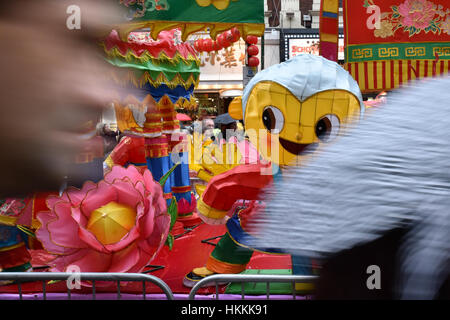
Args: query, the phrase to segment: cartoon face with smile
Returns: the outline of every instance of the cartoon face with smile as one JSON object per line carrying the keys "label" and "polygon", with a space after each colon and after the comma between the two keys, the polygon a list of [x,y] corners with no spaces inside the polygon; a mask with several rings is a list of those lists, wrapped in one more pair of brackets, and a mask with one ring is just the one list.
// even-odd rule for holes
{"label": "cartoon face with smile", "polygon": [[360,112],[360,105],[358,99],[352,94],[343,90],[329,90],[318,93],[301,102],[286,88],[277,83],[271,82],[260,82],[253,89],[248,99],[245,117],[245,127],[255,129],[249,131],[249,137],[253,144],[257,146],[263,156],[281,165],[287,165],[298,164],[299,158],[308,146],[313,147],[318,144],[331,142],[339,134],[343,124],[354,117],[358,117]]}
{"label": "cartoon face with smile", "polygon": [[255,76],[245,89],[242,101],[244,122],[247,134],[262,156],[280,165],[298,165],[306,150],[310,151],[323,144],[329,143],[342,133],[345,125],[360,117],[363,111],[362,97],[357,84],[346,71],[337,64],[321,57],[310,55],[300,55],[286,62],[269,68],[262,71]]}

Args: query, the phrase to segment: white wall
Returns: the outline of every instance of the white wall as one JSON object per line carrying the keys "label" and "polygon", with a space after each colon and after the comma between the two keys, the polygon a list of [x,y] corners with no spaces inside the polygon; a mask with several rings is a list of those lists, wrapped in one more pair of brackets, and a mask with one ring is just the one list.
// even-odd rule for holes
{"label": "white wall", "polygon": [[[312,17],[312,23],[311,27],[314,28],[319,28],[320,5],[321,1],[319,0],[314,0],[313,4],[313,8],[311,13]],[[343,28],[343,12],[341,7],[339,10],[339,27],[342,28]]]}
{"label": "white wall", "polygon": [[280,52],[279,48],[280,38],[280,32],[274,29],[266,29],[264,40],[264,68],[268,68],[272,65],[280,63]]}
{"label": "white wall", "polygon": [[[299,0],[282,0],[281,6],[280,21],[281,27],[286,28],[304,28],[301,23],[301,19],[302,19],[300,10],[299,9]],[[288,12],[293,13],[295,15],[291,17],[287,15]]]}

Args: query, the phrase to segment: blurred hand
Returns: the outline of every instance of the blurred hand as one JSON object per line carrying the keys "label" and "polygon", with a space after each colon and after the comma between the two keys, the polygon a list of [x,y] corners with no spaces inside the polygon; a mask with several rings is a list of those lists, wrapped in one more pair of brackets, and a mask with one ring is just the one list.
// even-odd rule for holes
{"label": "blurred hand", "polygon": [[[98,38],[109,33],[113,25],[119,21],[122,15],[113,8],[114,1],[102,0],[91,1],[85,0],[51,0],[30,1],[16,0],[0,4],[0,147],[0,197],[24,195],[34,191],[58,190],[69,163],[82,148],[86,140],[86,125],[89,121],[95,125],[112,94],[111,90],[105,76],[109,67],[103,60],[101,51],[97,44]],[[68,30],[66,23],[70,14],[66,13],[68,5],[78,5],[81,10],[81,30]]]}

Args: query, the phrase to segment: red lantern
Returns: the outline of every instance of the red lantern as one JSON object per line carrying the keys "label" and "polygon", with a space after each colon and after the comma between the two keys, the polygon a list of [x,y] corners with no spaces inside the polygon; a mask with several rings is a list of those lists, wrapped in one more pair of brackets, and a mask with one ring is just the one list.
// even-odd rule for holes
{"label": "red lantern", "polygon": [[232,33],[230,32],[232,31],[226,31],[225,34],[225,38],[228,42],[232,43],[234,38]]}
{"label": "red lantern", "polygon": [[204,39],[200,39],[196,41],[198,49],[197,50],[201,52],[202,51],[204,51]]}
{"label": "red lantern", "polygon": [[231,33],[233,36],[233,42],[235,42],[239,40],[240,38],[240,32],[238,28],[235,27],[231,29]]}
{"label": "red lantern", "polygon": [[201,51],[199,45],[199,40],[196,40],[194,43],[194,49],[197,51]]}
{"label": "red lantern", "polygon": [[248,35],[250,36],[247,36],[246,42],[249,44],[250,44],[254,45],[258,43],[258,37],[252,35]]}
{"label": "red lantern", "polygon": [[222,34],[218,34],[216,38],[216,42],[223,47],[223,45],[224,35]]}
{"label": "red lantern", "polygon": [[258,55],[259,51],[258,47],[255,45],[250,45],[249,47],[248,45],[247,51],[250,56],[254,56]]}
{"label": "red lantern", "polygon": [[209,38],[204,40],[204,51],[208,52],[213,51],[214,44],[212,39]]}
{"label": "red lantern", "polygon": [[218,51],[222,49],[223,47],[217,42],[219,41],[214,41],[213,44],[213,51]]}
{"label": "red lantern", "polygon": [[231,43],[225,38],[225,34],[224,33],[217,35],[217,41],[219,45],[223,48],[229,47]]}
{"label": "red lantern", "polygon": [[250,58],[249,56],[248,62],[248,66],[253,67],[257,67],[259,64],[259,59],[257,57],[253,56],[251,56]]}

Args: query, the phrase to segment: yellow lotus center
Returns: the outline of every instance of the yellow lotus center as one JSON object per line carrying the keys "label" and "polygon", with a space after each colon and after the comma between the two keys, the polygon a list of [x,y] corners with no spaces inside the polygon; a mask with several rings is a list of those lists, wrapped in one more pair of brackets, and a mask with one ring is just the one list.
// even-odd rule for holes
{"label": "yellow lotus center", "polygon": [[132,207],[122,204],[117,203],[113,201],[93,211],[90,216],[87,226],[87,229],[94,234],[97,239],[103,244],[106,245],[115,243],[119,241],[132,229],[136,222],[136,212]]}

